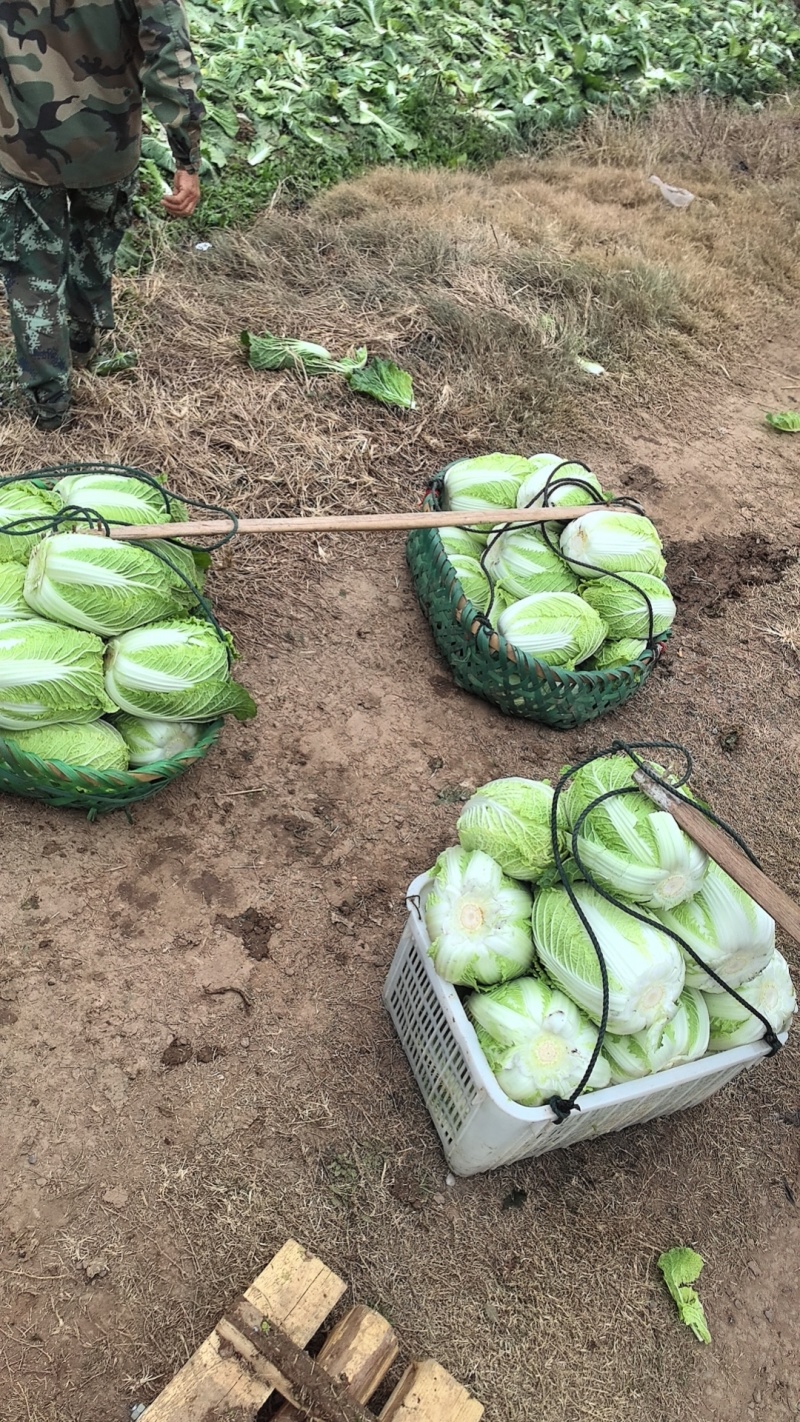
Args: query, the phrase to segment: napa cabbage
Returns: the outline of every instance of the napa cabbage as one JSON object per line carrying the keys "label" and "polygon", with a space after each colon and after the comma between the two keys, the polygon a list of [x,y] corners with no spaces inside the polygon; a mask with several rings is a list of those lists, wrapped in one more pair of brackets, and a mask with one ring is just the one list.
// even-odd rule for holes
{"label": "napa cabbage", "polygon": [[[712,860],[699,891],[694,897],[668,910],[660,910],[657,917],[666,927],[675,931],[701,959],[729,985],[735,987],[757,975],[769,962],[775,950],[775,921]],[[716,993],[719,985],[686,953],[686,981],[690,986]]]}
{"label": "napa cabbage", "polygon": [[531,896],[528,890],[505,875],[499,865],[486,853],[455,847],[443,851],[431,873],[433,883],[424,905],[425,922],[431,942],[430,953],[439,975],[449,982],[472,987],[504,982],[525,972],[531,964],[533,951],[530,923]]}
{"label": "napa cabbage", "polygon": [[505,873],[516,879],[535,882],[553,865],[550,819],[554,792],[548,783],[519,777],[510,777],[493,781],[477,790],[467,802],[457,823],[457,831],[461,845],[468,850],[481,850],[495,860]]}
{"label": "napa cabbage", "polygon": [[512,604],[499,619],[498,631],[517,649],[552,666],[573,668],[594,654],[605,638],[605,626],[596,612],[579,596],[570,592],[535,593]]}
{"label": "napa cabbage", "polygon": [[560,546],[562,554],[581,579],[595,579],[607,572],[616,572],[626,575],[631,572],[641,572],[661,577],[665,568],[660,537],[651,520],[637,514],[610,507],[582,515],[566,525],[561,534]]}

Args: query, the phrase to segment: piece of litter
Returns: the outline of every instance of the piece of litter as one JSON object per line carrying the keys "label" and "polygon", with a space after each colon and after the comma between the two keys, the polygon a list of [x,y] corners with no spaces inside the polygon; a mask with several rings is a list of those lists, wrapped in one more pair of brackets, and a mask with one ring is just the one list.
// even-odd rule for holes
{"label": "piece of litter", "polygon": [[446,1177],[446,1184],[448,1188],[452,1188],[456,1182],[456,1177],[452,1173],[448,1173]]}
{"label": "piece of litter", "polygon": [[703,1306],[695,1290],[689,1286],[697,1281],[704,1267],[704,1262],[701,1256],[691,1248],[677,1247],[660,1255],[658,1265],[668,1289],[677,1307],[680,1318],[702,1343],[711,1343],[711,1338]]}
{"label": "piece of litter", "polygon": [[665,183],[657,175],[651,175],[648,181],[657,187],[667,202],[679,209],[686,209],[695,198],[695,195],[688,190]]}
{"label": "piece of litter", "polygon": [[145,1404],[135,1404],[131,1406],[130,1413],[131,1422],[139,1422],[146,1412],[147,1408]]}
{"label": "piece of litter", "polygon": [[580,369],[585,373],[594,376],[602,376],[606,374],[605,368],[599,363],[591,361],[578,357],[576,362]]}
{"label": "piece of litter", "polygon": [[199,252],[204,252],[208,251],[212,249],[212,244],[206,241],[202,241],[195,244],[195,250]]}

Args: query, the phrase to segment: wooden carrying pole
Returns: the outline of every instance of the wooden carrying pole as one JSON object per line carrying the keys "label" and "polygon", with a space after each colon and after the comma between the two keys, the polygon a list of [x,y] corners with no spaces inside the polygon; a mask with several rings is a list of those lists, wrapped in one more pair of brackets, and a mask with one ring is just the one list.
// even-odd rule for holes
{"label": "wooden carrying pole", "polygon": [[637,769],[634,773],[634,779],[644,793],[661,809],[670,813],[681,828],[796,941],[800,943],[800,906],[753,864],[723,830],[705,817],[701,811],[686,803],[652,780],[645,771]]}
{"label": "wooden carrying pole", "polygon": [[[285,533],[289,532],[312,533],[389,531],[485,525],[494,526],[514,523],[567,522],[584,514],[605,509],[606,504],[575,507],[516,509],[483,509],[457,513],[452,511],[342,515],[315,515],[304,517],[287,517],[240,519],[236,531],[244,534]],[[200,537],[217,537],[231,532],[231,521],[224,518],[151,526],[111,526],[110,535],[113,539],[136,540]]]}

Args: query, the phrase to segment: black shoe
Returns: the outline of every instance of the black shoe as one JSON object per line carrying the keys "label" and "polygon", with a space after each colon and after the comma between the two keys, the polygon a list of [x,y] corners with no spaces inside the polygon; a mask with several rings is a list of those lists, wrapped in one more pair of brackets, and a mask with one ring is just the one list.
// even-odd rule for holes
{"label": "black shoe", "polygon": [[84,369],[88,367],[98,348],[97,333],[93,333],[89,338],[81,339],[71,339],[70,344],[73,369]]}
{"label": "black shoe", "polygon": [[41,430],[54,432],[66,427],[72,421],[72,411],[68,408],[64,410],[53,410],[43,406],[35,406],[30,408],[30,416],[34,425]]}

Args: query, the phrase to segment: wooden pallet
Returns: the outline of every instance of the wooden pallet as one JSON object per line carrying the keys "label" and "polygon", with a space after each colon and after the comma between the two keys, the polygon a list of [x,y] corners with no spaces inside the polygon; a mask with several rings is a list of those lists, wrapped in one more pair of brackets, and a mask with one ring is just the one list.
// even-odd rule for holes
{"label": "wooden pallet", "polygon": [[452,1376],[431,1359],[411,1364],[377,1418],[366,1405],[397,1358],[400,1348],[391,1325],[377,1313],[360,1305],[353,1308],[331,1331],[316,1358],[303,1351],[347,1290],[342,1280],[294,1241],[289,1240],[148,1409],[141,1422],[253,1422],[264,1402],[276,1392],[284,1399],[272,1422],[480,1422],[484,1410]]}

